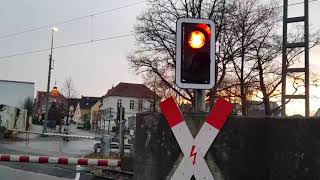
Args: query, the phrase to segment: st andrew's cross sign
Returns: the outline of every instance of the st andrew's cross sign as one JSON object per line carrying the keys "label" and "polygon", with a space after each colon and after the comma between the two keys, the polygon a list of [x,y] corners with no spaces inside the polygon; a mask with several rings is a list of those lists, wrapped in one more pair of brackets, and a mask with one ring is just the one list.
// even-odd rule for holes
{"label": "st andrew's cross sign", "polygon": [[226,121],[233,108],[233,105],[227,101],[221,98],[216,101],[215,107],[210,111],[209,115],[198,133],[195,139],[193,137],[182,115],[182,114],[173,97],[171,97],[166,100],[160,103],[160,107],[167,120],[168,123],[173,132],[176,139],[184,155],[184,157],[175,171],[170,180],[185,180],[189,179],[194,175],[196,179],[214,180],[213,176],[205,161],[204,157],[216,137]]}

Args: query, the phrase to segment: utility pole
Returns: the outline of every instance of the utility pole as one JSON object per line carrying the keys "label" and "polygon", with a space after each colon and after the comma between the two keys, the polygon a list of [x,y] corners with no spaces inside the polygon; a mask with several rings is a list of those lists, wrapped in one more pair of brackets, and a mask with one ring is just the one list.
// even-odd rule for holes
{"label": "utility pole", "polygon": [[124,117],[123,119],[124,113],[124,109],[125,108],[121,107],[117,109],[120,111],[119,114],[120,118],[119,119],[119,134],[120,132],[119,139],[119,149],[120,157],[123,157],[124,153]]}
{"label": "utility pole", "polygon": [[43,129],[43,133],[46,133],[47,132],[48,120],[49,102],[50,90],[51,71],[52,69],[52,60],[53,44],[53,36],[55,31],[57,31],[57,28],[53,28],[52,30],[51,47],[49,58],[49,63],[48,80],[47,88],[46,103],[46,108],[44,124]]}
{"label": "utility pole", "polygon": [[110,124],[112,116],[112,114],[111,107],[108,111],[108,125],[107,134],[110,135]]}

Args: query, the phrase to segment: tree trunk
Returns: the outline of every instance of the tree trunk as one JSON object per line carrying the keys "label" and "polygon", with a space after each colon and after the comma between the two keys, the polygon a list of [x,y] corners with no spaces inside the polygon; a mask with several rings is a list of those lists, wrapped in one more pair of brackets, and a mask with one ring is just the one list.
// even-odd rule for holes
{"label": "tree trunk", "polygon": [[[242,35],[241,46],[241,65],[240,86],[241,84],[240,91],[240,96],[242,104],[241,108],[242,110],[242,116],[247,116],[247,107],[246,90],[248,87],[246,83],[245,84],[244,73],[245,53],[245,42],[244,35]],[[245,32],[245,30],[246,29],[242,28],[242,32]]]}
{"label": "tree trunk", "polygon": [[241,108],[242,112],[242,116],[246,116],[248,115],[247,108],[247,104],[246,93],[245,95],[243,84],[241,87],[241,98],[240,96],[242,104]]}
{"label": "tree trunk", "polygon": [[266,87],[264,81],[263,72],[264,74],[261,60],[261,58],[258,58],[258,62],[259,78],[260,88],[263,95],[263,101],[265,109],[265,115],[269,116],[270,114],[271,116],[271,112],[270,101]]}

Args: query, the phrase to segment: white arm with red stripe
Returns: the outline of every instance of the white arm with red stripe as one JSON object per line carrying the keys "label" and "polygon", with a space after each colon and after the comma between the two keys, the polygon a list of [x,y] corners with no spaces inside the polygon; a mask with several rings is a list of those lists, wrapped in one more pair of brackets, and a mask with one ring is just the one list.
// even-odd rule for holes
{"label": "white arm with red stripe", "polygon": [[[197,179],[213,179],[211,172],[209,174],[201,172],[202,176],[197,175],[199,171],[202,171],[202,169],[208,169],[203,157],[207,152],[220,130],[223,126],[228,117],[232,110],[233,106],[232,104],[222,99],[218,99],[216,104],[210,113],[207,119],[194,140],[184,120],[180,111],[173,98],[170,98],[160,104],[162,110],[168,121],[169,125],[172,129],[180,147],[184,154],[185,155],[175,172],[171,178],[172,179],[190,179],[194,173]],[[204,161],[205,167],[202,162],[197,166],[200,157],[200,162]],[[179,132],[183,129],[189,132]],[[190,141],[194,141],[191,147],[190,145]],[[174,130],[178,127],[178,131]],[[182,137],[178,136],[182,135]],[[190,155],[188,154],[190,151]]]}
{"label": "white arm with red stripe", "polygon": [[40,156],[36,156],[18,155],[0,154],[0,161],[18,162],[31,163],[39,163],[44,164],[46,163],[51,164],[55,164],[76,165],[83,165],[98,166],[119,167],[121,166],[121,160],[119,159],[98,159],[78,158],[58,157]]}

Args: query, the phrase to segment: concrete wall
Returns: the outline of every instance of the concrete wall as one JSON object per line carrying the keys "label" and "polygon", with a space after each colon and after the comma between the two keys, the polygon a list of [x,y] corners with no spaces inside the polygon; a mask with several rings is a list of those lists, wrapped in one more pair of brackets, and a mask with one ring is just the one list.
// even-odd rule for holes
{"label": "concrete wall", "polygon": [[[216,180],[224,179],[225,180],[316,180],[320,178],[320,119],[306,119],[296,118],[292,119],[268,118],[250,118],[230,117],[224,127],[220,132],[214,143],[206,156],[209,166],[214,175]],[[173,166],[181,152],[177,143],[164,117],[160,114],[138,114],[137,117],[135,154],[135,179],[161,180],[166,178]],[[192,114],[185,115],[189,126],[195,135],[206,115]],[[219,177],[220,172],[223,178]]]}
{"label": "concrete wall", "polygon": [[0,80],[0,104],[4,104],[9,106],[16,107],[20,108],[25,99],[29,97],[33,99],[32,100],[34,99],[34,83],[25,82],[21,82],[9,81]]}

